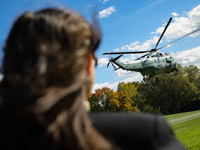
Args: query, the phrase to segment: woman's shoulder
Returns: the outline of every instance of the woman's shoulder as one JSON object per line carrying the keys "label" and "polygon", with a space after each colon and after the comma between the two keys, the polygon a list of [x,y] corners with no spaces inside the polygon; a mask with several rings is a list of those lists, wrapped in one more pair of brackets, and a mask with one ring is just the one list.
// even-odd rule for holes
{"label": "woman's shoulder", "polygon": [[170,127],[166,121],[161,115],[145,114],[141,114],[121,113],[117,114],[107,113],[92,113],[90,114],[93,125],[102,135],[112,141],[116,144],[124,149],[134,149],[132,148],[141,149],[161,149],[163,148],[167,150],[168,149],[172,150],[173,149],[179,150],[185,149],[175,138],[172,131]]}

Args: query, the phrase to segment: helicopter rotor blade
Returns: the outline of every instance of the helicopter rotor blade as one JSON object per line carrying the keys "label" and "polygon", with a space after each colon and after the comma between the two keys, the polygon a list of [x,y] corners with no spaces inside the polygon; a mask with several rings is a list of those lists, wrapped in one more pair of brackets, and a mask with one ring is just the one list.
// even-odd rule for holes
{"label": "helicopter rotor blade", "polygon": [[109,59],[109,61],[107,65],[107,69],[109,66],[111,62],[112,65],[115,69],[116,71],[116,67],[113,65],[113,61],[115,61],[121,57],[122,56],[124,55],[122,54],[118,56],[119,57]]}
{"label": "helicopter rotor blade", "polygon": [[158,41],[155,47],[155,49],[156,49],[158,45],[164,34],[170,23],[172,19],[173,18],[170,18],[165,28]]}
{"label": "helicopter rotor blade", "polygon": [[145,53],[152,52],[150,51],[140,51],[136,52],[108,52],[101,54],[103,55],[107,55],[120,54],[132,54]]}
{"label": "helicopter rotor blade", "polygon": [[108,68],[110,64],[110,60],[108,64],[107,63],[107,68]]}
{"label": "helicopter rotor blade", "polygon": [[111,63],[112,65],[115,69],[116,71],[116,68],[112,62]]}
{"label": "helicopter rotor blade", "polygon": [[136,59],[137,60],[138,60],[146,56],[147,54],[144,55]]}
{"label": "helicopter rotor blade", "polygon": [[161,47],[156,50],[159,50],[163,48],[176,42],[194,33],[200,30],[200,28],[198,28],[198,29],[191,32],[176,40],[169,43],[168,44]]}
{"label": "helicopter rotor blade", "polygon": [[121,55],[113,59],[112,60],[112,61],[116,61],[117,60],[122,56],[124,55],[122,53]]}

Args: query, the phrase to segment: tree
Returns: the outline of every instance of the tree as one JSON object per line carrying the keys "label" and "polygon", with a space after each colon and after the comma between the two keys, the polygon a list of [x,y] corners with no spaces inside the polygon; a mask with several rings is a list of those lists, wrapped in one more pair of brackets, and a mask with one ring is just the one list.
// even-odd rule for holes
{"label": "tree", "polygon": [[90,103],[91,112],[98,112],[102,111],[102,109],[100,105],[99,100],[96,95],[95,93],[90,93],[88,99]]}
{"label": "tree", "polygon": [[189,100],[194,99],[196,92],[197,94],[197,89],[194,85],[190,83],[188,78],[184,75],[183,69],[180,65],[179,67],[180,71],[179,72],[175,72],[168,74],[161,74],[151,78],[146,78],[148,79],[144,82],[142,81],[140,86],[138,90],[145,98],[145,104],[147,104],[154,107],[155,108],[159,109],[159,106],[161,111],[161,112],[166,114],[169,112],[167,111],[177,112],[179,107],[182,105],[184,105],[187,100]]}
{"label": "tree", "polygon": [[124,91],[122,92],[127,92],[128,95],[127,95],[132,101],[132,106],[135,106],[135,104],[134,104],[138,97],[138,93],[134,84],[130,82],[126,83],[122,82],[119,82],[118,85],[117,92]]}
{"label": "tree", "polygon": [[119,97],[118,98],[118,99],[120,103],[119,111],[122,112],[128,112],[126,111],[131,112],[136,112],[137,110],[137,108],[132,106],[133,101],[131,100],[127,92],[125,91],[120,90],[122,91],[118,92]]}
{"label": "tree", "polygon": [[[89,100],[91,107],[91,111],[95,112],[102,111],[107,112],[113,110],[115,110],[118,105],[114,105],[114,101],[115,103],[117,102],[115,98],[116,98],[115,92],[111,89],[107,87],[103,87],[102,89],[97,89],[96,88],[95,93],[89,95]],[[112,104],[109,105],[109,102],[112,98]],[[114,107],[116,108],[111,108]]]}
{"label": "tree", "polygon": [[197,66],[190,65],[187,67],[186,65],[183,69],[185,77],[186,76],[187,76],[190,82],[191,83],[195,83],[196,79],[200,76],[200,71]]}
{"label": "tree", "polygon": [[110,111],[115,112],[119,112],[120,110],[120,108],[121,104],[119,100],[118,101],[119,94],[120,93],[116,92],[114,93],[113,94],[111,99],[110,99],[108,104]]}
{"label": "tree", "polygon": [[200,70],[197,66],[189,65],[190,66],[186,66],[183,68],[184,74],[184,76],[188,77],[190,83],[192,83],[195,87],[196,85],[196,87],[198,91],[196,97],[196,99],[199,99],[200,95]]}
{"label": "tree", "polygon": [[132,112],[136,112],[137,110],[137,108],[132,106],[133,101],[130,98],[127,92],[125,91],[115,92],[109,88],[105,87],[101,88],[103,89],[99,89],[95,90],[95,93],[90,93],[89,96],[89,100],[91,107],[91,111],[94,112],[125,112],[127,111]]}

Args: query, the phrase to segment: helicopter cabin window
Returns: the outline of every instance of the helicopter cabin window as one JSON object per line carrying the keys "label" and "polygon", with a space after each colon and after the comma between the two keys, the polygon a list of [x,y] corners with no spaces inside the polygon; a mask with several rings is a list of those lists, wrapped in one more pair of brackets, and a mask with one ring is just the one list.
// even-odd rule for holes
{"label": "helicopter cabin window", "polygon": [[153,57],[162,57],[166,56],[162,53],[157,53],[157,54],[150,56]]}
{"label": "helicopter cabin window", "polygon": [[164,54],[162,53],[158,53],[158,57],[164,57]]}

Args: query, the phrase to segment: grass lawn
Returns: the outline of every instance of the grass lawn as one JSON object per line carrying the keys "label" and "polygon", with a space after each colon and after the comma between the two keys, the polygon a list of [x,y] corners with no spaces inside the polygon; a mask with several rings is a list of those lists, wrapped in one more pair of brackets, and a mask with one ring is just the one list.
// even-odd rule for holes
{"label": "grass lawn", "polygon": [[175,135],[179,140],[179,141],[183,143],[187,149],[192,150],[199,150],[200,148],[200,110],[196,111],[195,111],[183,113],[176,114],[163,116],[167,119],[167,120],[171,126],[175,134]]}

